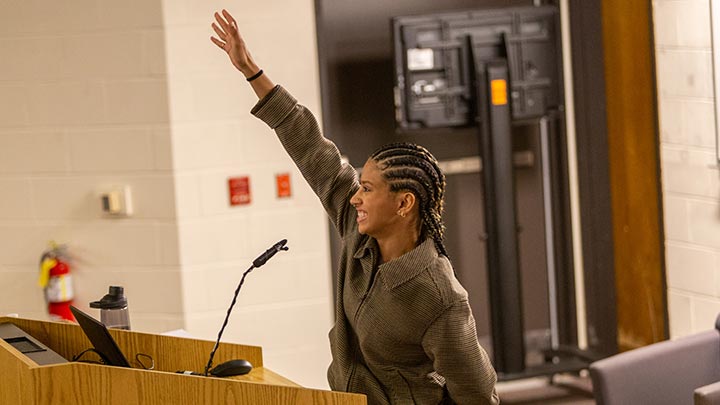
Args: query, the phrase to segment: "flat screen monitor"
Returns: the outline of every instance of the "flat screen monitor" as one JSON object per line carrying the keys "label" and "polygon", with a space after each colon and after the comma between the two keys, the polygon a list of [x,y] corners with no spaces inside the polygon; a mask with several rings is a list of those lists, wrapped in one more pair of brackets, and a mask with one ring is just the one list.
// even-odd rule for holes
{"label": "flat screen monitor", "polygon": [[125,367],[131,367],[129,363],[113,338],[110,334],[106,326],[91,316],[85,313],[74,306],[70,306],[71,311],[78,322],[80,326],[98,354],[102,357],[105,364],[114,366]]}
{"label": "flat screen monitor", "polygon": [[546,115],[548,110],[558,108],[562,103],[562,69],[558,9],[554,6],[512,8],[471,10],[467,11],[398,17],[392,19],[394,52],[396,124],[402,129],[467,126],[476,125],[473,63],[505,60],[509,68],[509,88],[512,119],[530,119]]}

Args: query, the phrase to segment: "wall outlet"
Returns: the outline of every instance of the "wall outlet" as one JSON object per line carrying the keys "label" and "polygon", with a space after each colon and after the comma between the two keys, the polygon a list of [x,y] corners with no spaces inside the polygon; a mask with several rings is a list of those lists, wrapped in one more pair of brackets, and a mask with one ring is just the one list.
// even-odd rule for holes
{"label": "wall outlet", "polygon": [[131,216],[133,211],[131,195],[131,190],[129,186],[112,187],[108,191],[101,192],[100,196],[102,212],[107,216],[114,217],[127,217]]}

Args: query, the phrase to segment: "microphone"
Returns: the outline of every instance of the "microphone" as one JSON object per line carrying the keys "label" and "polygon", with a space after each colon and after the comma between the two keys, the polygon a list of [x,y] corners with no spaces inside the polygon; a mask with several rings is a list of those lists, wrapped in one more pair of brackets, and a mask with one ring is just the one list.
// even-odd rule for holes
{"label": "microphone", "polygon": [[209,374],[220,377],[245,374],[251,370],[252,366],[249,362],[241,359],[228,361],[219,365],[212,370],[210,370],[215,353],[217,351],[221,337],[228,322],[232,310],[236,302],[240,290],[248,273],[254,269],[263,265],[278,252],[282,250],[286,251],[290,249],[286,247],[287,239],[282,239],[254,260],[251,266],[243,274],[239,284],[235,291],[233,299],[229,308],[222,326],[220,330],[216,341],[211,353],[203,374],[205,377]]}
{"label": "microphone", "polygon": [[270,248],[268,249],[262,254],[253,261],[253,265],[256,269],[263,265],[278,252],[282,250],[286,251],[290,249],[285,246],[287,242],[286,238],[278,242]]}

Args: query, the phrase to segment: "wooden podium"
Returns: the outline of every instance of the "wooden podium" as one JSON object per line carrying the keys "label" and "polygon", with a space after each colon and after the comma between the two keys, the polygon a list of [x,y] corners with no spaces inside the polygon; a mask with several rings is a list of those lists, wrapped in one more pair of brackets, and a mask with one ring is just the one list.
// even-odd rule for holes
{"label": "wooden podium", "polygon": [[[0,338],[0,403],[5,404],[259,404],[285,404],[366,405],[365,395],[352,394],[305,388],[263,367],[261,347],[221,343],[213,362],[217,364],[233,359],[242,358],[251,362],[255,368],[247,375],[228,378],[220,378],[177,374],[178,370],[203,371],[214,342],[202,340],[110,329],[111,334],[133,367],[140,367],[135,360],[136,354],[146,354],[154,359],[156,369],[126,368],[79,362],[40,366]],[[0,317],[0,323],[8,322],[14,324],[68,360],[92,345],[78,325],[7,317]]]}

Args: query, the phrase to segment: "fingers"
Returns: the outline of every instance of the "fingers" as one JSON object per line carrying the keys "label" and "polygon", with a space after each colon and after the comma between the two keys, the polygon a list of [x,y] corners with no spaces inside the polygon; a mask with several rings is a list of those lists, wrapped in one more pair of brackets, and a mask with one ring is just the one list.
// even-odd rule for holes
{"label": "fingers", "polygon": [[222,13],[225,18],[232,26],[236,28],[237,26],[237,24],[235,20],[232,16],[227,10],[223,9],[222,12]]}
{"label": "fingers", "polygon": [[211,25],[213,29],[217,34],[220,39],[224,41],[227,41],[227,34],[223,31],[214,23],[211,24]]}
{"label": "fingers", "polygon": [[214,15],[215,19],[222,28],[225,33],[230,33],[233,29],[227,21],[222,17],[221,17],[219,13],[215,12]]}
{"label": "fingers", "polygon": [[210,37],[211,41],[215,44],[220,48],[225,51],[225,43],[221,41],[214,37]]}

